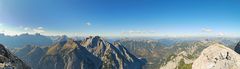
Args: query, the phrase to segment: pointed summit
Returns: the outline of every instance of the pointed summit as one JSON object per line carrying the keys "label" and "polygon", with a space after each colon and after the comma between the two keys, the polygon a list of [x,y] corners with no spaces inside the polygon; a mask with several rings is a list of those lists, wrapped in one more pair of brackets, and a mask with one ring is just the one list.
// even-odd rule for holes
{"label": "pointed summit", "polygon": [[55,41],[58,42],[64,42],[68,40],[68,37],[65,35],[64,35],[60,37]]}
{"label": "pointed summit", "polygon": [[81,42],[81,44],[82,46],[94,48],[94,47],[99,46],[103,44],[104,44],[104,40],[99,36],[90,36],[88,37]]}
{"label": "pointed summit", "polygon": [[60,53],[64,50],[72,50],[78,47],[78,43],[72,39],[70,38],[64,37],[63,36],[62,41],[60,41],[57,43],[56,43],[48,49],[47,54],[48,55],[56,55]]}

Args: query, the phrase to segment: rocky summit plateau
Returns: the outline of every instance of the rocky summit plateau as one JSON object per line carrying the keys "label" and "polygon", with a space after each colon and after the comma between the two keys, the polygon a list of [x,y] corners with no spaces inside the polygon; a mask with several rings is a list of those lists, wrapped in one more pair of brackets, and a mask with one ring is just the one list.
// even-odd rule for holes
{"label": "rocky summit plateau", "polygon": [[240,55],[231,49],[226,47],[226,46],[219,44],[216,44],[212,45],[202,51],[201,55],[195,60],[192,66],[192,69],[239,69],[240,67]]}

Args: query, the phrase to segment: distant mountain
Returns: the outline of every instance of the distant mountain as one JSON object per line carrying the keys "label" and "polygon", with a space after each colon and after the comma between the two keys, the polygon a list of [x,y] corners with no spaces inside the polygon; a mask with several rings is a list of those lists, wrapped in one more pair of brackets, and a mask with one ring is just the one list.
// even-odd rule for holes
{"label": "distant mountain", "polygon": [[20,59],[14,55],[1,44],[0,45],[0,69],[32,69],[27,65]]}
{"label": "distant mountain", "polygon": [[229,48],[224,46],[224,45],[219,44],[216,44],[212,45],[202,51],[201,55],[195,60],[192,66],[192,69],[239,69],[240,67],[240,55],[232,50],[232,49]]}
{"label": "distant mountain", "polygon": [[16,55],[20,56],[33,67],[33,69],[141,69],[143,65],[144,65],[146,61],[142,59],[140,59],[136,57],[132,54],[123,46],[119,43],[116,43],[112,44],[106,41],[102,38],[98,36],[92,37],[94,36],[91,36],[81,41],[76,41],[70,38],[64,37],[61,39],[57,39],[60,41],[49,47],[42,47],[42,48],[34,46],[27,46],[19,50],[15,53]]}
{"label": "distant mountain", "polygon": [[33,35],[31,34],[24,34],[13,36],[9,36],[2,34],[0,34],[0,43],[1,43],[7,46],[8,47],[15,48],[17,48],[15,47],[20,48],[24,46],[29,45],[44,46],[48,46],[52,44],[53,42],[53,40],[47,36],[45,36],[38,34]]}

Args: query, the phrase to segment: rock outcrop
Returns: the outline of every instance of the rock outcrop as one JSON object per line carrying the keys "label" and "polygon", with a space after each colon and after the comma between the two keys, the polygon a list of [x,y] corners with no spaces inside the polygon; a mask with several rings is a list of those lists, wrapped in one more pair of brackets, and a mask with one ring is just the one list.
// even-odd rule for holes
{"label": "rock outcrop", "polygon": [[220,44],[215,44],[213,45],[212,45],[202,51],[201,55],[195,60],[192,66],[192,69],[239,69],[240,67],[240,55],[235,52],[231,49]]}
{"label": "rock outcrop", "polygon": [[237,52],[239,55],[240,53],[240,42],[235,46],[234,51]]}
{"label": "rock outcrop", "polygon": [[14,55],[1,44],[0,45],[0,69],[32,69],[27,65],[20,59]]}

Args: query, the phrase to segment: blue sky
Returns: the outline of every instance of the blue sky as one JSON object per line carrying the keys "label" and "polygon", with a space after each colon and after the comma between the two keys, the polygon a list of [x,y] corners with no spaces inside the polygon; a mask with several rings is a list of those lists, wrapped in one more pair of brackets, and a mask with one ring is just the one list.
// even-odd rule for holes
{"label": "blue sky", "polygon": [[239,28],[240,24],[240,8],[240,1],[234,0],[0,0],[0,32],[11,35],[23,33],[41,33],[47,35],[59,35],[64,34],[72,36],[87,35],[117,36],[239,36],[240,34]]}

